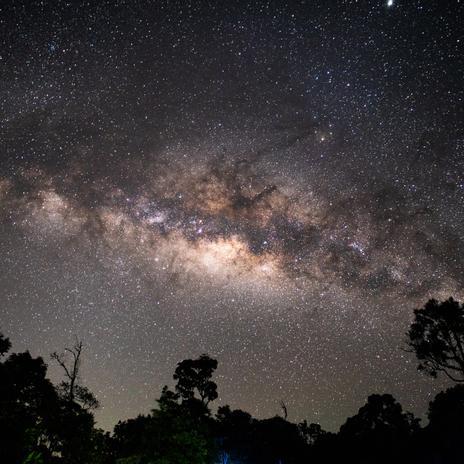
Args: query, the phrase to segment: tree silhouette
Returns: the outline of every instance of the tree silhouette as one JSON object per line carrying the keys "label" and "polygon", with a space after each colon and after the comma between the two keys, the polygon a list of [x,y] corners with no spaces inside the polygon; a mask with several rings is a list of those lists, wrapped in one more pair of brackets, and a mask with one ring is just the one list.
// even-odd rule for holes
{"label": "tree silhouette", "polygon": [[65,348],[64,353],[53,352],[50,357],[62,368],[65,378],[56,389],[60,398],[60,414],[56,422],[59,427],[62,439],[60,450],[64,464],[77,464],[90,459],[94,452],[94,448],[101,440],[94,428],[95,423],[91,410],[98,408],[99,404],[92,392],[86,387],[81,384],[80,371],[82,359],[83,343],[76,339],[75,345],[71,348]]}
{"label": "tree silhouette", "polygon": [[[81,356],[83,349],[83,345],[82,341],[77,340],[72,348],[65,348],[65,353],[59,354],[56,352],[51,353],[51,358],[57,362],[59,366],[63,369],[66,380],[62,381],[59,386],[59,390],[63,398],[70,403],[75,401],[79,402],[84,409],[88,410],[97,409],[99,406],[99,402],[90,390],[86,387],[80,384],[80,378],[79,378],[81,363]],[[69,363],[67,358],[71,358]]]}
{"label": "tree silhouette", "polygon": [[50,455],[59,449],[59,431],[56,425],[59,414],[59,399],[54,387],[46,377],[47,367],[41,358],[32,358],[28,351],[24,353],[12,354],[0,365],[0,460],[1,464],[16,464],[34,456],[38,459]]}
{"label": "tree silhouette", "polygon": [[216,427],[217,441],[222,462],[263,464],[268,463],[288,463],[307,462],[308,445],[298,425],[294,424],[279,416],[261,420],[253,419],[250,414],[240,410],[231,410],[228,405],[218,408]]}
{"label": "tree silhouette", "polygon": [[1,332],[0,335],[0,357],[4,356],[10,349],[11,347],[11,343],[9,339],[9,338],[4,337],[4,336]]}
{"label": "tree silhouette", "polygon": [[140,456],[149,450],[150,442],[154,440],[153,434],[151,432],[153,417],[140,415],[135,418],[124,421],[119,421],[114,428],[113,437],[113,443],[116,456],[126,459],[130,457]]}
{"label": "tree silhouette", "polygon": [[[177,381],[175,392],[165,386],[158,401],[158,409],[152,409],[150,416],[140,416],[135,419],[117,423],[114,434],[116,455],[122,459],[117,462],[126,463],[176,464],[204,464],[212,461],[214,445],[210,414],[208,403],[217,397],[217,386],[211,379],[213,373],[217,366],[217,361],[203,354],[200,358],[193,360],[184,360],[177,365],[174,376]],[[195,397],[196,392],[199,397]]]}
{"label": "tree silhouette", "polygon": [[431,426],[443,429],[447,429],[451,428],[464,432],[464,385],[457,385],[448,389],[444,392],[440,392],[430,404],[429,409],[428,416]]}
{"label": "tree silhouette", "polygon": [[[342,425],[338,434],[325,432],[319,424],[293,423],[279,416],[267,419],[256,419],[246,412],[220,406],[214,418],[208,406],[218,395],[213,376],[218,362],[206,355],[179,362],[174,372],[175,389],[164,387],[158,400],[158,407],[149,414],[117,423],[113,435],[96,429],[92,412],[97,402],[92,393],[81,384],[80,373],[83,345],[79,340],[61,354],[53,353],[52,358],[63,369],[65,380],[56,387],[46,377],[47,366],[41,358],[32,358],[29,352],[6,355],[11,345],[8,339],[0,334],[1,355],[6,359],[0,359],[0,464],[205,464],[215,462],[230,464],[237,462],[250,464],[351,463],[362,464],[400,462],[434,464],[438,463],[457,464],[462,462],[464,421],[464,383],[438,394],[430,404],[428,427],[420,428],[418,419],[403,410],[400,404],[389,394],[369,396],[366,404]],[[427,363],[430,355],[424,346],[433,345],[442,357],[456,359],[459,352],[462,305],[450,299],[443,303],[431,300],[423,310],[416,310],[416,320],[411,328],[411,338],[424,357],[422,362],[430,369],[440,370]],[[286,417],[286,405],[281,401],[282,412]],[[435,363],[439,354],[433,353]]]}
{"label": "tree silhouette", "polygon": [[403,412],[401,405],[395,399],[391,394],[374,394],[369,396],[366,405],[362,406],[356,415],[347,419],[346,423],[340,428],[340,433],[354,437],[365,434],[367,432],[388,429],[408,433],[414,431],[418,425],[418,421],[411,413]]}
{"label": "tree silhouette", "polygon": [[208,406],[209,402],[215,400],[218,396],[216,383],[211,380],[212,375],[217,367],[217,360],[210,358],[208,355],[204,354],[197,359],[188,359],[183,361],[178,364],[173,377],[177,382],[175,389],[182,399],[188,401],[195,397],[195,391],[197,391],[201,401],[204,406]]}
{"label": "tree silhouette", "polygon": [[304,462],[307,461],[305,454],[307,444],[300,432],[298,425],[292,423],[279,416],[256,421],[254,426],[253,437],[253,450],[251,462],[258,464],[274,463],[278,464]]}
{"label": "tree silhouette", "polygon": [[409,339],[408,344],[415,353],[417,358],[420,362],[418,369],[423,371],[435,378],[440,371],[455,382],[464,382],[464,306],[450,297],[449,299],[443,302],[432,299],[427,302],[424,308],[414,310],[415,319],[408,333]]}
{"label": "tree silhouette", "polygon": [[[94,416],[76,401],[80,400],[84,405],[95,404],[86,398],[94,396],[88,390],[78,384],[79,364],[82,344],[77,352],[72,350],[74,362],[68,367],[63,356],[57,355],[69,374],[74,380],[72,390],[66,381],[57,389],[46,377],[47,367],[42,358],[32,358],[29,352],[11,354],[4,362],[0,362],[0,463],[5,464],[29,463],[58,464],[107,463],[99,457],[108,457],[108,453],[103,449],[108,448],[108,437],[94,429]],[[3,355],[11,343],[1,334],[0,339],[4,343]]]}
{"label": "tree silhouette", "polygon": [[301,434],[307,444],[313,445],[319,441],[328,434],[325,432],[320,425],[321,424],[313,423],[308,424],[306,420],[305,420],[298,425]]}
{"label": "tree silhouette", "polygon": [[288,409],[284,401],[282,400],[280,400],[280,406],[282,410],[283,416],[283,417],[286,421],[288,417]]}
{"label": "tree silhouette", "polygon": [[248,462],[252,453],[254,448],[253,437],[255,422],[250,414],[241,410],[231,410],[229,406],[225,405],[218,408],[216,419],[216,433],[220,451],[222,462]]}
{"label": "tree silhouette", "polygon": [[439,393],[430,404],[428,413],[429,423],[427,427],[424,431],[424,436],[420,447],[425,451],[423,456],[421,462],[456,464],[463,462],[464,450],[464,384],[458,384],[451,388]]}
{"label": "tree silhouette", "polygon": [[375,394],[368,397],[367,403],[361,407],[356,415],[347,419],[346,423],[341,426],[339,436],[343,447],[346,451],[352,462],[394,462],[405,458],[407,444],[411,437],[419,428],[419,421],[411,413],[403,412],[401,405],[390,394]]}

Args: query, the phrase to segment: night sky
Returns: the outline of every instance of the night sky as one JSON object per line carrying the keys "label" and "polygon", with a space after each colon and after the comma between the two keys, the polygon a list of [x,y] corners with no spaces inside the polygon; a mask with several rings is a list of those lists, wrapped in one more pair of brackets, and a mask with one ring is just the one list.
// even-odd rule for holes
{"label": "night sky", "polygon": [[[178,361],[206,353],[218,359],[219,404],[244,409],[261,418],[281,413],[278,401],[285,400],[291,421],[306,419],[334,431],[364,403],[368,394],[390,392],[409,410],[424,416],[428,402],[445,384],[417,372],[414,355],[405,351],[406,334],[415,309],[432,297],[464,299],[464,265],[464,7],[461,1],[424,0],[259,2],[251,1],[3,1],[0,7],[0,327],[12,340],[14,350],[28,350],[49,360],[49,353],[73,344],[75,335],[85,342],[83,380],[103,404],[97,414],[98,424],[108,430],[119,420],[150,411],[164,384],[173,385],[172,374]],[[51,379],[58,380],[58,370],[50,365]]]}

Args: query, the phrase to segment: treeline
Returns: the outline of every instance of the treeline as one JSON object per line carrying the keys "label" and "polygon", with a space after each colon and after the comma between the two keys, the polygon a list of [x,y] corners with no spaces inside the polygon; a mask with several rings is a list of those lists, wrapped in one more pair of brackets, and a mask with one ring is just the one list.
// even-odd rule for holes
{"label": "treeline", "polygon": [[99,407],[97,399],[81,382],[79,374],[83,345],[78,341],[63,353],[53,353],[50,358],[62,368],[64,380],[56,386],[46,378],[47,367],[42,358],[34,358],[27,352],[10,354],[11,342],[0,333],[0,464],[201,464],[212,463],[224,464],[245,463],[255,464],[328,463],[400,463],[451,464],[464,462],[464,306],[451,299],[441,303],[433,300],[414,312],[414,320],[408,333],[408,345],[419,361],[419,369],[434,377],[441,373],[454,381],[455,385],[435,397],[428,409],[428,422],[424,427],[389,394],[373,394],[354,416],[347,419],[337,434],[324,431],[319,424],[303,422],[295,424],[287,420],[286,406],[282,403],[282,416],[259,420],[240,410],[233,410],[228,406],[219,406],[215,415],[211,410],[211,404],[218,396],[214,375],[218,362],[206,355],[180,362],[174,372],[175,389],[164,387],[154,409],[150,413],[118,423],[111,434],[96,428],[93,413]]}

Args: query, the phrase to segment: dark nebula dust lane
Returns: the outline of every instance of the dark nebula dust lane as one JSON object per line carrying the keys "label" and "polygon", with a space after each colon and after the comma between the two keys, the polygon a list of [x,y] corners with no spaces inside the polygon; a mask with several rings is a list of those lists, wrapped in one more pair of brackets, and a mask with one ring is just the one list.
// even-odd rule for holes
{"label": "dark nebula dust lane", "polygon": [[391,1],[353,2],[46,2],[6,2],[1,6],[0,99],[0,327],[19,350],[26,347],[43,356],[70,343],[76,334],[85,341],[84,377],[103,405],[97,415],[100,425],[109,429],[117,420],[150,410],[163,384],[169,383],[177,361],[206,352],[218,359],[220,401],[262,417],[276,414],[284,397],[292,419],[308,419],[334,430],[374,392],[391,392],[409,409],[420,415],[441,384],[417,373],[414,358],[403,349],[413,309],[431,298],[464,297],[464,138],[462,6],[459,2]]}

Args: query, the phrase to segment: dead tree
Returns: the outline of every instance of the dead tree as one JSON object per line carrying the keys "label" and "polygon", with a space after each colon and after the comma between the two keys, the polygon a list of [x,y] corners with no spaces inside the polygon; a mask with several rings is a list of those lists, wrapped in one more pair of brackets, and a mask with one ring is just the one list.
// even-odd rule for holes
{"label": "dead tree", "polygon": [[286,405],[282,399],[280,402],[280,405],[283,412],[284,418],[286,420],[287,420],[288,414],[287,406]]}
{"label": "dead tree", "polygon": [[96,409],[99,405],[98,401],[90,390],[86,387],[80,384],[79,373],[80,375],[81,357],[83,349],[83,341],[77,340],[72,348],[65,348],[65,352],[60,354],[56,352],[51,353],[51,358],[56,361],[59,366],[64,370],[65,380],[61,382],[60,387],[64,400],[70,403],[77,402],[85,409]]}

